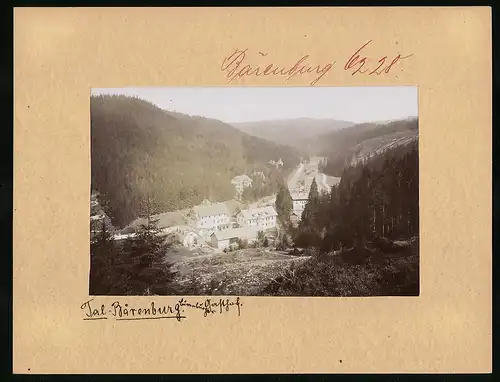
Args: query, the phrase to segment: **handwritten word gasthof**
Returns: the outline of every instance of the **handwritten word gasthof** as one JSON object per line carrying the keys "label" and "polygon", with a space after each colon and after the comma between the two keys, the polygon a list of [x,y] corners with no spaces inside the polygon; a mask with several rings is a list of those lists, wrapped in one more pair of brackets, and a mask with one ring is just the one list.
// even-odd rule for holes
{"label": "handwritten word gasthof", "polygon": [[132,306],[132,304],[115,301],[109,305],[103,304],[96,304],[93,298],[83,303],[80,308],[84,313],[83,320],[105,320],[109,318],[119,321],[162,319],[172,319],[179,322],[187,318],[187,310],[193,310],[203,312],[203,316],[206,317],[217,314],[221,314],[237,309],[237,315],[240,316],[243,304],[238,296],[235,299],[226,298],[212,299],[208,298],[201,301],[195,301],[182,298],[176,303],[172,305],[157,305],[154,301],[142,307],[136,306]]}
{"label": "handwritten word gasthof", "polygon": [[[283,76],[286,82],[297,76],[312,76],[311,86],[313,86],[321,80],[335,65],[336,61],[325,62],[320,64],[314,63],[310,63],[310,55],[305,55],[288,65],[278,65],[274,63],[268,63],[264,65],[253,65],[248,62],[253,57],[248,49],[238,49],[223,58],[220,70],[226,74],[229,84],[241,77],[250,76],[258,77],[265,76]],[[412,54],[402,56],[401,54],[368,56],[365,52],[372,40],[370,40],[357,49],[356,49],[352,55],[344,60],[342,70],[352,75],[386,75],[390,73],[397,64],[414,55]],[[268,53],[256,52],[253,56],[258,58],[267,57]]]}

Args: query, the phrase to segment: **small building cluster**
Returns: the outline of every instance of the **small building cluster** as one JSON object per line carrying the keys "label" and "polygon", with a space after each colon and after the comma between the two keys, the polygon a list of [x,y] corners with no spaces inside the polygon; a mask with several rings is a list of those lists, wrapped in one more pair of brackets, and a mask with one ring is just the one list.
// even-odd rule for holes
{"label": "small building cluster", "polygon": [[252,180],[248,175],[244,174],[245,175],[240,175],[236,176],[231,180],[231,184],[235,187],[236,195],[237,200],[238,199],[242,197],[241,196],[244,190],[245,189],[252,186]]}
{"label": "small building cluster", "polygon": [[[215,203],[205,200],[199,205],[187,210],[168,212],[152,216],[153,220],[158,220],[158,226],[170,243],[179,243],[188,248],[193,248],[208,245],[221,249],[227,248],[234,242],[242,240],[252,243],[257,237],[259,231],[269,231],[276,228],[277,220],[277,211],[271,206],[252,208],[245,208],[246,206],[237,200],[233,199],[228,201]],[[134,236],[136,230],[140,225],[145,223],[145,219],[137,219],[117,235],[115,239],[120,240]]]}
{"label": "small building cluster", "polygon": [[281,167],[283,166],[283,162],[281,158],[280,157],[278,161],[272,160],[269,161],[269,164],[275,166],[276,168]]}
{"label": "small building cluster", "polygon": [[[199,205],[183,210],[168,212],[152,216],[153,219],[158,221],[158,226],[169,242],[181,244],[188,248],[193,248],[207,245],[220,249],[227,249],[233,244],[245,241],[250,244],[256,240],[260,232],[271,233],[277,228],[277,212],[273,205],[272,196],[265,204],[262,202],[251,207],[241,202],[239,198],[245,189],[252,186],[252,178],[245,174],[236,176],[231,181],[236,191],[236,199],[220,202],[215,202],[205,199]],[[296,223],[300,220],[308,200],[309,192],[313,180],[317,182],[319,192],[330,191],[332,186],[339,183],[340,178],[334,178],[318,172],[317,163],[311,161],[300,165],[289,186],[290,193],[292,198],[292,222]],[[135,236],[138,227],[145,223],[145,219],[137,219],[114,236],[116,240],[120,240]],[[98,205],[97,196],[93,194],[91,201],[91,222],[101,220],[105,217]],[[284,166],[281,158],[277,161],[270,161],[271,165]],[[251,174],[255,178],[259,177],[266,178],[263,172],[255,172]]]}

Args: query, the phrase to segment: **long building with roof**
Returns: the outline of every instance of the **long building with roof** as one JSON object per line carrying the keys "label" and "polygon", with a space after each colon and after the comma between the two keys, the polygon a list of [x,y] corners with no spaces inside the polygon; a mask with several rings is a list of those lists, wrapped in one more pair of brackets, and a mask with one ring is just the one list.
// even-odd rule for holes
{"label": "long building with roof", "polygon": [[272,229],[276,227],[277,212],[273,206],[266,206],[262,207],[245,209],[241,210],[236,216],[236,221],[240,227],[252,227],[264,230]]}
{"label": "long building with roof", "polygon": [[210,238],[210,242],[211,246],[218,249],[223,250],[238,242],[240,240],[244,240],[251,244],[257,239],[259,230],[254,228],[248,227],[242,227],[238,228],[233,228],[221,231],[217,231],[213,232]]}
{"label": "long building with roof", "polygon": [[232,214],[230,209],[226,203],[215,203],[208,205],[194,206],[190,213],[190,217],[194,219],[196,228],[200,230],[203,233],[209,231],[226,229],[231,227],[231,222]]}

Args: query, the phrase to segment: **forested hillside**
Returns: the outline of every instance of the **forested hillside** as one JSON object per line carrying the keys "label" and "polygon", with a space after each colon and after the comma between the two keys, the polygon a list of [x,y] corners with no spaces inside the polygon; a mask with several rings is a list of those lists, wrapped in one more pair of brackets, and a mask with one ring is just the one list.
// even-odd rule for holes
{"label": "forested hillside", "polygon": [[92,189],[100,192],[101,197],[106,203],[109,215],[116,227],[122,227],[139,216],[141,201],[150,196],[155,197],[155,209],[162,212],[186,208],[199,203],[206,198],[215,201],[232,199],[235,190],[230,182],[233,176],[254,171],[271,172],[268,161],[282,158],[284,165],[282,170],[285,176],[299,163],[299,153],[291,148],[248,135],[220,121],[165,111],[152,104],[140,99],[123,96],[96,96],[91,98],[91,179]]}
{"label": "forested hillside", "polygon": [[418,140],[407,146],[407,150],[404,154],[399,148],[390,149],[382,155],[377,156],[366,163],[348,167],[343,172],[340,184],[332,189],[329,195],[320,195],[311,186],[311,193],[303,214],[296,241],[301,246],[314,246],[327,250],[337,249],[346,246],[360,245],[373,236],[395,239],[418,235],[419,207]]}
{"label": "forested hillside", "polygon": [[364,123],[319,136],[311,144],[318,156],[326,157],[326,163],[322,166],[321,170],[327,174],[333,176],[341,176],[343,170],[355,162],[367,157],[371,153],[400,145],[405,145],[412,140],[418,137],[418,119],[414,118],[390,122],[385,124],[369,123]]}
{"label": "forested hillside", "polygon": [[277,278],[263,289],[262,294],[293,296],[307,295],[320,296],[344,296],[419,295],[419,201],[418,140],[409,145],[405,153],[397,149],[390,149],[366,162],[345,169],[340,184],[332,189],[330,194],[319,194],[314,182],[299,226],[290,232],[296,247],[305,249],[313,257],[300,267],[286,270],[285,275]]}

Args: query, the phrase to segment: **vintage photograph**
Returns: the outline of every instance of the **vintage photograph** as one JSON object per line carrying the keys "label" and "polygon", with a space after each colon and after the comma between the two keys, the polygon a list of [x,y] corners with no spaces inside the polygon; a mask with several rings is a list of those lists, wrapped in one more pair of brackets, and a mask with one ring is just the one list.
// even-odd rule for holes
{"label": "vintage photograph", "polygon": [[371,87],[209,87],[93,88],[90,97],[91,166],[89,294],[93,295],[304,296],[354,297],[367,296],[419,296],[419,205],[418,88],[409,86]]}

